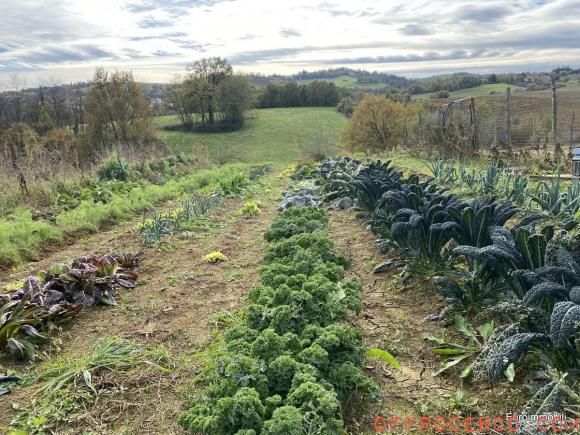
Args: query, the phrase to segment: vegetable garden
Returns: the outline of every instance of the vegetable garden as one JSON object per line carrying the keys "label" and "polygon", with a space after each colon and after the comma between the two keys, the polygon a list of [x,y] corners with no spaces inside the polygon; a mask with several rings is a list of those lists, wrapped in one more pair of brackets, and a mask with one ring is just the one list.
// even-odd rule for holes
{"label": "vegetable garden", "polygon": [[[264,166],[249,168],[234,164],[154,185],[136,186],[104,203],[92,202],[86,213],[128,200],[126,232],[115,234],[128,254],[76,255],[72,261],[40,262],[47,270],[6,285],[1,296],[0,350],[4,355],[6,378],[2,380],[1,400],[15,396],[20,403],[10,415],[12,433],[69,433],[90,430],[100,433],[307,434],[375,433],[373,418],[390,411],[393,398],[385,394],[385,384],[400,382],[398,372],[410,373],[399,342],[373,342],[358,320],[370,317],[367,300],[374,277],[389,277],[399,289],[401,300],[417,297],[431,301],[431,312],[414,327],[424,328],[421,339],[431,358],[430,374],[454,387],[446,412],[452,415],[477,415],[477,398],[466,397],[477,382],[499,389],[508,384],[523,398],[517,410],[505,404],[493,409],[532,414],[562,413],[572,420],[579,415],[580,244],[577,217],[580,189],[577,183],[564,184],[559,178],[541,184],[492,165],[481,173],[441,161],[426,162],[432,177],[402,171],[386,162],[341,157],[291,167],[280,176]],[[358,237],[335,218],[346,214],[373,233],[377,246],[365,246],[383,258],[367,270],[351,250],[348,259],[337,246],[336,224],[352,237]],[[171,200],[165,206],[153,207],[147,191],[170,190],[157,198]],[[115,252],[119,241],[103,244],[98,251]],[[67,232],[58,217],[49,231]],[[63,213],[83,214],[83,201]],[[388,329],[398,329],[395,320],[385,315]],[[138,191],[146,206],[132,200]],[[412,412],[427,413],[424,403]],[[63,333],[71,343],[58,341]]]}

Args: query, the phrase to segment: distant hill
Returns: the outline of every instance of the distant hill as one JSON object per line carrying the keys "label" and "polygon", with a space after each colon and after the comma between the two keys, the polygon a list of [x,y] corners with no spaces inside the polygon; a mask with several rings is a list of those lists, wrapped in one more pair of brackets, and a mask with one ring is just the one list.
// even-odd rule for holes
{"label": "distant hill", "polygon": [[316,80],[332,82],[339,87],[358,90],[378,90],[404,92],[415,94],[427,92],[433,92],[445,89],[451,91],[478,86],[486,80],[484,76],[463,72],[418,79],[413,79],[384,72],[362,70],[360,69],[339,68],[315,71],[304,71],[291,75],[273,75],[267,76],[255,73],[250,76],[253,83],[259,86],[263,86],[270,82],[284,82],[295,81],[301,84],[306,84]]}
{"label": "distant hill", "polygon": [[[440,91],[448,91],[454,96],[459,96],[470,94],[478,96],[500,91],[509,85],[521,91],[527,90],[534,91],[549,88],[550,78],[550,72],[517,73],[497,74],[477,74],[466,72],[459,72],[412,79],[384,72],[345,68],[337,68],[314,71],[304,71],[291,75],[270,75],[254,74],[250,75],[252,81],[255,85],[263,86],[270,82],[284,82],[295,81],[300,84],[306,84],[316,80],[332,82],[338,87],[355,90],[384,91],[393,91],[415,95],[421,99]],[[561,67],[555,70],[559,75],[560,86],[575,87],[579,70],[568,67]]]}
{"label": "distant hill", "polygon": [[299,83],[306,84],[316,80],[332,82],[340,87],[354,89],[381,89],[385,88],[396,89],[403,89],[410,85],[411,80],[405,77],[387,73],[374,71],[358,70],[346,68],[331,69],[314,71],[304,71],[291,75],[273,75],[267,76],[259,74],[255,74],[251,75],[252,82],[257,85],[264,85],[272,81],[278,81],[282,82],[295,81]]}

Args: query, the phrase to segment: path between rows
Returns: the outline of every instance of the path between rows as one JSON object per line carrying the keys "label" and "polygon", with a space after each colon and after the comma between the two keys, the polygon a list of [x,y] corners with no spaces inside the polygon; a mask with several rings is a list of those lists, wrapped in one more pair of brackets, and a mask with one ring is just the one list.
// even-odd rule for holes
{"label": "path between rows", "polygon": [[[374,235],[367,229],[363,220],[352,211],[330,211],[330,235],[336,245],[353,263],[346,273],[348,277],[358,281],[363,287],[363,307],[361,315],[351,321],[362,330],[366,347],[384,349],[394,354],[400,363],[400,369],[394,369],[380,362],[367,359],[366,368],[379,382],[382,393],[382,403],[366,409],[361,415],[351,416],[352,434],[376,434],[373,424],[376,417],[381,416],[388,420],[394,417],[412,417],[417,419],[421,416],[452,416],[452,411],[449,407],[449,397],[462,386],[458,376],[431,376],[438,367],[439,362],[421,336],[428,331],[437,336],[450,336],[451,331],[434,322],[425,322],[424,318],[430,314],[439,312],[445,305],[444,300],[436,294],[414,288],[403,290],[398,275],[393,273],[372,274],[373,267],[386,259],[377,248]],[[521,399],[509,385],[500,385],[492,388],[488,385],[466,384],[464,388],[470,400],[476,401],[470,408],[455,410],[456,414],[468,417],[504,415],[520,409]],[[417,433],[412,430],[406,433]]]}

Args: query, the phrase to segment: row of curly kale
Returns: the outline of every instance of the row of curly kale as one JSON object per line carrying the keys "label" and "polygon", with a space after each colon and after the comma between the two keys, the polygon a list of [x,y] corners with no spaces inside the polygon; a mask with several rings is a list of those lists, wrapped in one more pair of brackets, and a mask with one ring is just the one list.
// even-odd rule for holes
{"label": "row of curly kale", "polygon": [[298,435],[304,433],[341,434],[343,426],[341,415],[349,400],[378,397],[378,387],[360,371],[364,356],[361,335],[358,330],[343,323],[349,312],[359,312],[361,308],[361,288],[356,283],[344,280],[344,269],[348,264],[347,259],[333,250],[333,243],[324,229],[328,221],[324,211],[310,207],[288,209],[278,216],[264,238],[271,242],[261,274],[261,284],[251,290],[249,297],[251,303],[241,311],[241,321],[225,331],[218,357],[212,361],[206,386],[198,395],[192,406],[179,420],[181,426],[192,433],[223,434],[271,434]]}
{"label": "row of curly kale", "polygon": [[381,249],[395,251],[401,258],[411,258],[415,269],[445,272],[443,276],[435,277],[434,282],[451,305],[446,312],[479,313],[476,319],[492,318],[500,324],[480,355],[474,369],[480,376],[494,380],[503,379],[506,370],[520,359],[528,349],[534,347],[541,366],[550,366],[569,373],[569,382],[577,381],[580,356],[580,267],[568,249],[574,243],[559,222],[551,220],[549,215],[531,210],[521,211],[510,202],[498,201],[492,197],[477,199],[467,203],[437,187],[432,180],[422,181],[415,174],[405,178],[386,163],[378,162],[366,164],[346,158],[323,162],[319,171],[323,185],[322,190],[327,199],[346,197],[353,198],[359,209],[366,211],[370,228],[378,235]]}

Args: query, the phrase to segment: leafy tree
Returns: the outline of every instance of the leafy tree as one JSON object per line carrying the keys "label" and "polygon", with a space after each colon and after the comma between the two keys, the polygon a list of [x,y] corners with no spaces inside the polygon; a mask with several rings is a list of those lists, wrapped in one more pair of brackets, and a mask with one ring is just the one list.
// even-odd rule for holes
{"label": "leafy tree", "polygon": [[130,72],[119,71],[109,74],[102,68],[98,68],[95,73],[92,86],[86,99],[86,114],[87,128],[90,139],[99,144],[105,149],[110,148],[115,144],[133,145],[145,143],[154,136],[150,127],[151,115],[149,104]]}
{"label": "leafy tree", "polygon": [[188,84],[184,81],[177,81],[177,80],[168,87],[167,99],[170,106],[175,112],[177,115],[183,128],[189,130],[193,128],[194,122],[193,116],[195,112],[195,109],[191,97]]}
{"label": "leafy tree", "polygon": [[244,117],[244,112],[251,107],[253,102],[252,87],[248,78],[242,75],[233,75],[226,78],[218,85],[217,92],[219,104],[219,108],[223,115],[224,123],[236,126],[242,124]]}
{"label": "leafy tree", "polygon": [[384,97],[372,95],[367,95],[359,102],[354,111],[349,123],[343,133],[343,139],[350,150],[357,151],[381,151],[396,148],[397,144],[402,141],[404,121],[411,115],[410,111],[404,104],[390,100]]}
{"label": "leafy tree", "polygon": [[354,106],[355,106],[353,101],[352,98],[348,97],[342,97],[337,106],[337,110],[338,112],[343,114],[348,117],[352,116],[352,114],[354,110]]}
{"label": "leafy tree", "polygon": [[270,82],[263,88],[258,98],[258,107],[263,108],[288,107],[302,107],[306,106],[321,107],[331,107],[336,106],[340,99],[341,93],[334,83],[323,81],[314,81],[306,85],[300,85],[293,81],[285,83]]}
{"label": "leafy tree", "polygon": [[215,121],[214,108],[214,100],[218,87],[222,81],[233,75],[233,69],[227,60],[219,57],[213,57],[211,58],[204,58],[189,65],[186,68],[189,73],[189,77],[196,86],[194,86],[200,100],[205,102],[207,106],[208,120],[209,124],[213,125]]}

